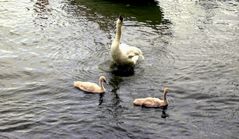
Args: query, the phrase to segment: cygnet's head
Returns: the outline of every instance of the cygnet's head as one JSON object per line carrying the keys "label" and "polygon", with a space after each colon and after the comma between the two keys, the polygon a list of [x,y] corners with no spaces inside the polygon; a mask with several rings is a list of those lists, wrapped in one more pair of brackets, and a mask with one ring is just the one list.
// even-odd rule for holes
{"label": "cygnet's head", "polygon": [[120,15],[117,21],[117,24],[122,25],[123,23],[123,17]]}
{"label": "cygnet's head", "polygon": [[99,81],[101,82],[105,82],[106,84],[106,77],[104,76],[100,76]]}
{"label": "cygnet's head", "polygon": [[164,89],[164,93],[168,93],[169,89],[170,88],[165,87]]}

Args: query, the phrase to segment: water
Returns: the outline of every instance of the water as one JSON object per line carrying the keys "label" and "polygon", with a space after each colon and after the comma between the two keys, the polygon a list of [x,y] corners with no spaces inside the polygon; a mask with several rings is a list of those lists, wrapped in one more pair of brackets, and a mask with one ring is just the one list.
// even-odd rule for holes
{"label": "water", "polygon": [[[170,0],[157,2],[145,1],[127,3],[127,1],[99,0],[34,0],[30,1],[20,0],[0,0],[0,7],[0,120],[0,138],[138,138],[215,138],[219,139],[230,138],[238,138],[239,134],[239,54],[239,4],[238,0],[225,1],[221,0]],[[136,66],[134,74],[126,77],[117,76],[106,70],[110,60],[109,47],[114,36],[115,27],[114,23],[119,13],[125,17],[122,42],[139,47],[144,53],[145,59]],[[159,109],[147,109],[133,106],[132,103],[135,98],[151,96],[161,98],[163,86],[169,87],[170,91],[168,95],[170,105],[166,111]],[[99,75],[105,75],[109,81],[109,85],[106,85],[107,91],[103,96],[87,94],[73,88],[73,81],[80,80],[97,82]]]}

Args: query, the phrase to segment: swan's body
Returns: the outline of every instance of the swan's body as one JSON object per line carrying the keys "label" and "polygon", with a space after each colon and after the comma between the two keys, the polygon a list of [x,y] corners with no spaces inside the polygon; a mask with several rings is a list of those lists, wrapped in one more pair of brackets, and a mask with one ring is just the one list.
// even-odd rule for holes
{"label": "swan's body", "polygon": [[125,44],[120,44],[121,34],[122,33],[121,29],[123,22],[123,17],[122,19],[121,15],[117,21],[116,26],[116,34],[111,46],[111,54],[114,62],[118,65],[122,66],[126,65],[134,66],[137,62],[139,58],[139,57],[143,57],[141,58],[144,59],[142,51],[138,48],[137,47],[129,46]]}
{"label": "swan's body", "polygon": [[163,99],[155,98],[152,97],[142,98],[135,99],[133,103],[135,104],[133,105],[148,107],[154,108],[159,107],[164,107],[168,106],[168,104],[166,96],[168,92],[168,88],[165,88],[164,90],[164,94]]}
{"label": "swan's body", "polygon": [[95,84],[97,83],[86,82],[78,81],[74,82],[74,87],[78,88],[86,92],[100,94],[100,93],[104,93],[105,91],[105,89],[103,85],[103,82],[106,82],[106,78],[103,76],[102,75],[99,79],[99,85]]}

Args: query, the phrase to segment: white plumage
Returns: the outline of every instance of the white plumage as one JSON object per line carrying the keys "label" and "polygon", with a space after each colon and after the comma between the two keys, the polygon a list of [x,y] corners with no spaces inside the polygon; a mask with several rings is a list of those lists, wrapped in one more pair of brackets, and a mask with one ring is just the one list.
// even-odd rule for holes
{"label": "white plumage", "polygon": [[120,16],[117,21],[116,24],[116,34],[111,46],[111,53],[114,63],[121,66],[129,65],[127,66],[134,66],[137,62],[140,57],[143,59],[144,59],[142,51],[139,48],[131,46],[124,44],[120,44],[121,35],[122,31],[121,29],[123,24],[123,18]]}

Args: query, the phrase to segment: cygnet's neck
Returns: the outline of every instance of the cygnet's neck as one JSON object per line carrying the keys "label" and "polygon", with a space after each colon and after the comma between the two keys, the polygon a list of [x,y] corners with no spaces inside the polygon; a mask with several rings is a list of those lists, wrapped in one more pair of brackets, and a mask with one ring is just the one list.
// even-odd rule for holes
{"label": "cygnet's neck", "polygon": [[164,90],[163,99],[166,103],[167,102],[167,98],[166,98],[168,91],[167,89]]}
{"label": "cygnet's neck", "polygon": [[103,80],[99,80],[99,84],[102,90],[105,91],[105,89],[103,85]]}

